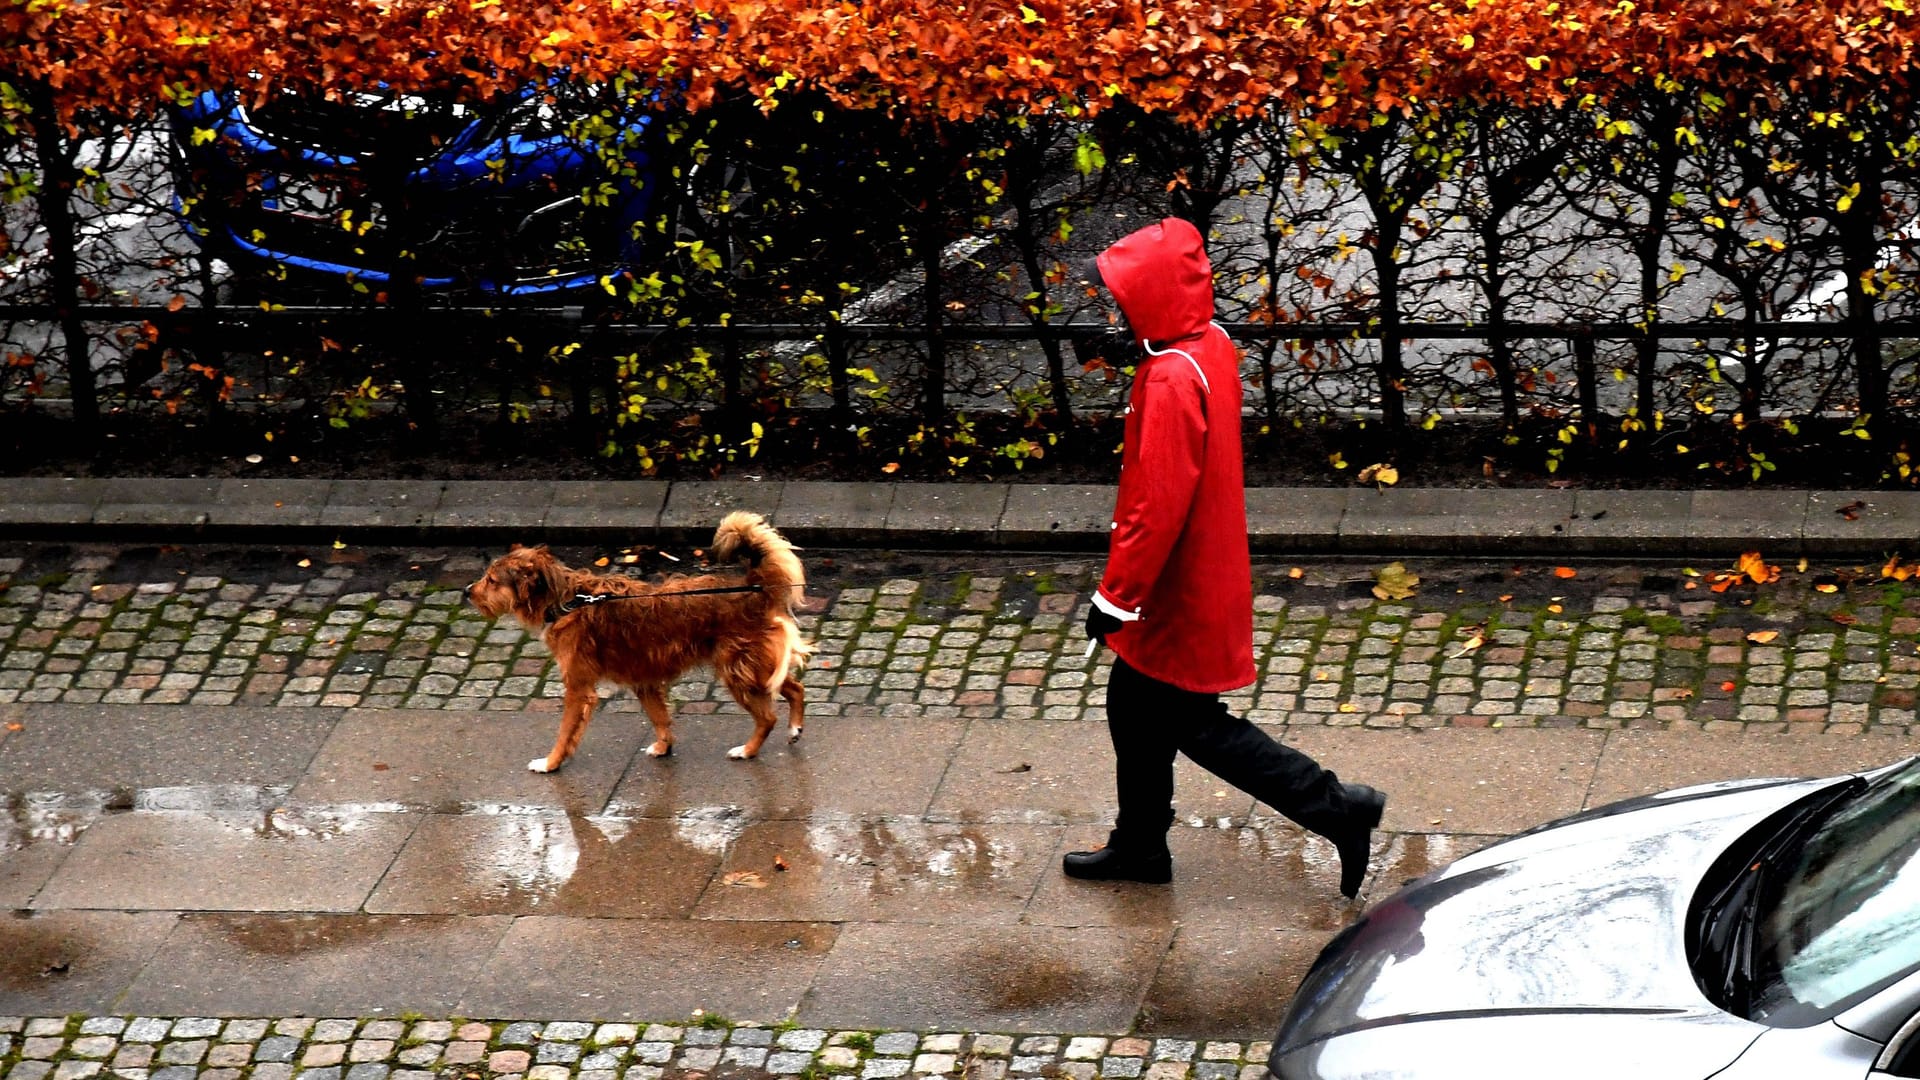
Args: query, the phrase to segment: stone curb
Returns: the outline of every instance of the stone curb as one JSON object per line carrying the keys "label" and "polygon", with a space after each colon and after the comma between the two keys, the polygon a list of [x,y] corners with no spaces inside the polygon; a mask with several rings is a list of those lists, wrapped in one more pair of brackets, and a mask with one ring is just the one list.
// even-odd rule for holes
{"label": "stone curb", "polygon": [[[619,545],[637,542],[696,545],[707,541],[718,518],[734,508],[759,510],[802,545],[857,547],[1097,551],[1105,547],[1115,488],[1106,485],[873,483],[733,480],[597,482],[34,477],[8,479],[0,506],[0,538],[81,537],[105,541],[194,539],[276,543],[344,540],[363,544],[423,541],[501,544],[510,541]],[[1358,556],[1440,555],[1569,558],[1721,557],[1759,549],[1769,557],[1877,558],[1912,550],[1920,539],[1920,491],[1704,491],[1356,487],[1248,489],[1249,532],[1256,553]]]}

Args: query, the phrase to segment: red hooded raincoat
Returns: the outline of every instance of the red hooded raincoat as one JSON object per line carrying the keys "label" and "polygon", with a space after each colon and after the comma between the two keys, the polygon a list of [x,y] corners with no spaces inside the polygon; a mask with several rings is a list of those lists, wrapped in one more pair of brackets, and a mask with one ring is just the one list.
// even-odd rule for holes
{"label": "red hooded raincoat", "polygon": [[1210,262],[1197,229],[1183,219],[1170,218],[1124,237],[1098,256],[1099,273],[1149,355],[1135,375],[1125,420],[1123,458],[1107,568],[1093,602],[1125,624],[1106,638],[1108,646],[1139,672],[1186,690],[1214,694],[1250,684],[1255,678],[1252,650],[1252,589],[1244,494],[1241,434],[1242,389],[1237,351],[1225,333],[1212,323],[1214,299]]}

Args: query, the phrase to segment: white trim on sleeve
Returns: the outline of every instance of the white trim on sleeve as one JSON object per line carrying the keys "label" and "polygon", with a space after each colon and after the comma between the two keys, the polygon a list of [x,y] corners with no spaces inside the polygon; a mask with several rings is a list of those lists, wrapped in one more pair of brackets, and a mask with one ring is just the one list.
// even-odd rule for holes
{"label": "white trim on sleeve", "polygon": [[1103,592],[1096,590],[1092,598],[1092,603],[1102,611],[1124,623],[1142,619],[1139,609],[1129,611],[1120,607],[1108,598]]}

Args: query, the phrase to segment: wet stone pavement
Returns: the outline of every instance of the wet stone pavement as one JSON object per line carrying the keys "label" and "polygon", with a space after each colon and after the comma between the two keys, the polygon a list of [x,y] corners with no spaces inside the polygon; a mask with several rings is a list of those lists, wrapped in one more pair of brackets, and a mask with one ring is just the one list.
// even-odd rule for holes
{"label": "wet stone pavement", "polygon": [[[1426,580],[1410,600],[1383,603],[1369,593],[1376,564],[1260,563],[1256,611],[1257,684],[1227,700],[1259,722],[1283,725],[1645,727],[1908,731],[1920,680],[1920,587],[1878,578],[1878,567],[1815,567],[1771,584],[1712,593],[1709,574],[1724,568],[1564,567],[1433,562],[1413,566]],[[484,567],[481,554],[449,551],[105,550],[0,548],[0,702],[302,706],[474,710],[555,710],[561,688],[542,645],[508,620],[494,625],[462,605],[459,589]],[[809,553],[814,575],[808,627],[820,646],[810,679],[810,716],[1097,720],[1107,654],[1085,658],[1079,627],[1098,562]],[[731,708],[725,689],[694,679],[675,691],[683,716]],[[649,553],[636,570],[668,565]],[[594,553],[567,552],[583,565]]]}
{"label": "wet stone pavement", "polygon": [[134,1017],[44,1018],[0,1017],[0,1054],[12,1064],[6,1080],[85,1080],[105,1076],[151,1080],[435,1080],[443,1075],[511,1080],[651,1080],[684,1075],[785,1077],[835,1075],[875,1080],[907,1076],[961,1076],[986,1080],[1014,1077],[1231,1080],[1264,1078],[1268,1043],[1240,1041],[857,1031],[731,1025],[725,1022],[660,1024],[312,1018],[247,1019]]}
{"label": "wet stone pavement", "polygon": [[[693,676],[676,690],[679,740],[672,758],[649,760],[636,703],[615,695],[560,774],[535,776],[523,764],[551,744],[560,690],[549,656],[516,625],[479,619],[459,598],[488,553],[474,549],[120,548],[19,543],[0,547],[0,1080],[658,1080],[686,1076],[1025,1077],[1259,1080],[1268,1038],[1300,974],[1330,936],[1404,881],[1532,824],[1639,793],[1734,776],[1834,773],[1914,754],[1920,590],[1861,566],[1789,567],[1777,583],[1712,591],[1717,567],[1410,561],[1420,586],[1402,601],[1372,595],[1376,563],[1258,562],[1257,683],[1229,702],[1347,777],[1376,782],[1392,795],[1360,903],[1339,900],[1332,848],[1182,762],[1173,886],[1073,883],[1057,872],[1061,852],[1098,842],[1111,818],[1111,762],[1099,705],[1108,659],[1086,656],[1079,628],[1098,561],[1042,556],[811,551],[807,629],[818,641],[805,738],[745,763],[725,759],[747,721],[722,690]],[[652,570],[668,560],[643,551],[604,553],[610,565]],[[603,553],[563,549],[577,566]]]}

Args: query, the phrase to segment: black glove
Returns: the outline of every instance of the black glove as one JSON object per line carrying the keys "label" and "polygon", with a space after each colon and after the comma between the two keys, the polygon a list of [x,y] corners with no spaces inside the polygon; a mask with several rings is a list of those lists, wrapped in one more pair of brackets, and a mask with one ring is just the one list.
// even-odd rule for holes
{"label": "black glove", "polygon": [[1107,635],[1119,629],[1124,625],[1123,621],[1094,604],[1090,606],[1085,626],[1087,638],[1104,644]]}

